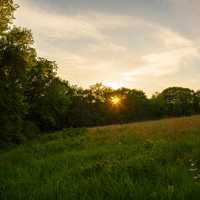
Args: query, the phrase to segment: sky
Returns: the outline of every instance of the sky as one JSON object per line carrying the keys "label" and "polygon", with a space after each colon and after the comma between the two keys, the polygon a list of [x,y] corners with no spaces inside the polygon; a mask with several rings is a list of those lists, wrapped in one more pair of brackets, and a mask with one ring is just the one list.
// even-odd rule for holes
{"label": "sky", "polygon": [[14,23],[19,26],[26,27],[32,30],[38,55],[55,61],[58,65],[58,75],[63,79],[69,80],[71,84],[76,84],[85,88],[98,82],[114,88],[125,87],[144,90],[148,95],[159,92],[168,87],[175,86],[189,87],[195,90],[200,89],[200,30],[199,26],[200,16],[200,0],[55,0],[16,0],[20,6],[15,15],[16,19]]}

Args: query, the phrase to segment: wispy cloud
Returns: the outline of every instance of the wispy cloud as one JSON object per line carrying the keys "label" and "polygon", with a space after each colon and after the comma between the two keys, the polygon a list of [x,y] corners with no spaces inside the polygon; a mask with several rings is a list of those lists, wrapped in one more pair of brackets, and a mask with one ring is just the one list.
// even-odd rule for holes
{"label": "wispy cloud", "polygon": [[[148,93],[172,85],[178,84],[183,85],[180,78],[180,72],[185,74],[185,84],[197,87],[199,81],[189,80],[198,70],[198,62],[200,65],[198,38],[192,39],[192,33],[187,35],[185,30],[190,26],[186,18],[185,26],[181,26],[183,23],[169,17],[171,21],[161,15],[159,19],[149,11],[148,14],[140,12],[125,14],[113,12],[105,12],[98,10],[87,9],[73,14],[67,14],[67,10],[61,13],[35,6],[34,1],[22,1],[21,8],[17,11],[16,22],[18,25],[25,26],[32,29],[35,38],[36,46],[40,56],[46,57],[52,60],[56,60],[59,66],[59,75],[63,78],[67,79],[76,84],[79,84],[85,87],[96,82],[101,82],[115,86],[123,86],[141,88],[148,92]],[[179,0],[166,0],[171,9],[170,15],[185,19],[183,13],[177,9],[179,5],[185,10],[188,4],[186,0],[182,2]],[[191,6],[188,8],[194,11],[189,18],[194,20],[190,23],[195,24],[194,19],[198,19],[196,9]],[[144,11],[148,8],[145,4]],[[196,70],[191,70],[192,66]],[[197,2],[195,0],[194,6]]]}
{"label": "wispy cloud", "polygon": [[170,51],[155,54],[151,54],[144,56],[143,55],[143,60],[144,64],[134,69],[123,74],[125,80],[129,81],[134,80],[139,78],[150,77],[154,78],[162,76],[176,73],[181,69],[181,65],[185,62],[188,62],[188,59],[191,60],[195,57],[198,57],[199,53],[197,49],[194,47],[185,47],[187,48],[178,49]]}
{"label": "wispy cloud", "polygon": [[[93,25],[84,20],[77,16],[72,17],[63,15],[55,14],[51,14],[46,11],[44,11],[41,9],[33,9],[29,8],[25,9],[22,7],[20,8],[16,16],[17,18],[17,23],[25,25],[28,27],[32,28],[32,29],[36,36],[40,37],[41,36],[45,36],[49,38],[63,39],[74,39],[87,37],[97,39],[103,39],[104,37],[98,29]],[[20,16],[20,18],[17,17]]]}

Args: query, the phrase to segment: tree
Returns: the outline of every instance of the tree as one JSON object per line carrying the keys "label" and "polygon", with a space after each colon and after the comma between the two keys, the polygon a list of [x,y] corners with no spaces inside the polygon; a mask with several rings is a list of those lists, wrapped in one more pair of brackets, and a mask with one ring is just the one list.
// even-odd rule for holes
{"label": "tree", "polygon": [[200,91],[198,91],[195,93],[194,100],[194,105],[195,113],[199,114],[200,112]]}
{"label": "tree", "polygon": [[[56,69],[56,65],[55,63],[42,58],[37,58],[36,52],[33,46],[33,38],[30,30],[24,28],[14,27],[8,29],[8,24],[13,17],[12,11],[16,10],[16,5],[11,1],[0,1],[2,19],[5,23],[1,24],[0,47],[0,140],[9,143],[17,143],[26,139],[31,134],[24,132],[28,125],[34,126],[30,119],[34,122],[38,120],[32,120],[30,111],[32,111],[33,105],[35,105],[39,102],[40,98],[49,95],[49,99],[52,98],[51,92],[56,89],[61,90],[59,87],[53,88],[52,84],[55,83]],[[60,95],[56,95],[55,91],[55,96],[60,103]]]}
{"label": "tree", "polygon": [[152,95],[151,99],[149,101],[150,107],[149,105],[150,112],[149,110],[151,118],[156,119],[163,117],[165,117],[167,114],[167,108],[165,104],[166,102],[162,95],[159,94],[161,93],[156,92],[156,93]]}
{"label": "tree", "polygon": [[37,58],[31,68],[30,67],[26,75],[26,79],[25,94],[27,98],[27,101],[31,104],[35,101],[42,96],[44,96],[44,94],[46,90],[52,82],[54,79],[56,75],[57,66],[55,62],[54,61],[50,61],[44,58]]}
{"label": "tree", "polygon": [[138,121],[146,119],[150,118],[149,117],[149,112],[148,108],[149,104],[148,105],[148,100],[144,92],[142,91],[131,89],[127,94],[127,96],[125,100],[126,114],[126,120],[131,121]]}
{"label": "tree", "polygon": [[1,111],[0,120],[0,138],[9,142],[19,142],[25,139],[21,133],[23,132],[23,125],[25,116],[28,110],[28,106],[24,92],[24,88],[26,81],[26,74],[29,68],[33,64],[36,55],[34,50],[32,47],[33,42],[31,32],[25,29],[18,28],[14,27],[14,28],[4,34],[0,39],[0,113]]}
{"label": "tree", "polygon": [[0,3],[0,37],[2,33],[8,29],[9,22],[10,24],[13,18],[14,18],[13,13],[16,9],[18,7],[17,4],[14,3],[13,0],[1,0]]}
{"label": "tree", "polygon": [[187,88],[175,87],[171,87],[166,89],[159,95],[159,98],[163,101],[166,108],[166,114],[169,116],[174,116],[191,115],[193,112],[194,114],[194,91]]}
{"label": "tree", "polygon": [[30,120],[34,121],[41,129],[43,131],[57,130],[61,129],[65,127],[66,120],[68,113],[68,109],[71,102],[70,96],[68,95],[68,91],[69,85],[65,82],[62,81],[58,78],[53,78],[49,84],[46,87],[42,94],[37,97],[37,99],[35,98],[31,105],[31,107],[29,115]]}
{"label": "tree", "polygon": [[13,18],[13,11],[18,7],[12,0],[1,0],[0,3],[0,143],[19,143],[28,138],[35,137],[39,132],[38,128],[44,133],[49,131],[61,129],[67,127],[97,126],[114,123],[124,123],[168,116],[176,116],[189,115],[195,113],[200,113],[200,91],[195,92],[187,88],[175,87],[166,88],[163,92],[155,94],[151,99],[148,99],[143,91],[133,89],[123,88],[116,90],[107,87],[100,83],[94,85],[87,89],[69,85],[68,81],[64,81],[57,77],[57,66],[55,62],[37,56],[36,51],[33,47],[34,42],[31,31],[26,29],[13,26],[9,26]]}

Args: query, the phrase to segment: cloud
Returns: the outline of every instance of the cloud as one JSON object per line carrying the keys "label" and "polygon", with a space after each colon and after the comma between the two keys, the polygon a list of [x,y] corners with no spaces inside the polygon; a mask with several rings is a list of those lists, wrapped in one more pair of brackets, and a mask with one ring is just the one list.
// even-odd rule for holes
{"label": "cloud", "polygon": [[114,15],[89,11],[72,15],[68,15],[63,13],[53,12],[51,10],[47,10],[37,7],[31,2],[22,1],[20,3],[21,7],[17,10],[16,15],[16,20],[15,22],[19,25],[25,26],[32,29],[34,34],[37,38],[45,37],[53,39],[70,40],[74,39],[87,38],[98,40],[105,40],[109,36],[105,34],[104,31],[114,31],[119,29],[128,28],[134,24],[139,24],[142,19],[137,18],[133,19],[132,17],[128,16],[118,15]]}
{"label": "cloud", "polygon": [[[199,55],[199,49],[197,40],[190,37],[179,29],[183,22],[177,21],[176,16],[185,18],[182,13],[178,9],[178,5],[186,10],[187,0],[184,1],[182,5],[180,0],[168,0],[171,9],[170,13],[172,17],[165,18],[157,18],[156,12],[154,18],[148,16],[150,14],[134,12],[130,14],[111,12],[101,12],[90,9],[68,14],[68,10],[61,13],[46,9],[36,7],[26,1],[22,1],[22,6],[17,12],[17,18],[16,23],[32,29],[35,39],[35,44],[40,56],[46,57],[52,60],[56,60],[59,66],[58,72],[61,77],[74,83],[85,87],[96,82],[102,82],[113,87],[124,86],[144,89],[148,93],[177,83],[181,84],[180,74],[184,72],[185,82],[192,86],[197,85],[198,81],[188,80],[195,76],[197,67],[200,62]],[[186,30],[189,25],[187,22],[181,29]],[[197,19],[195,13],[190,19]],[[191,67],[195,67],[196,71],[191,70]],[[145,11],[149,4],[146,3]]]}
{"label": "cloud", "polygon": [[129,81],[140,78],[149,77],[154,77],[154,78],[163,76],[171,74],[177,73],[181,67],[181,63],[182,65],[188,58],[191,59],[196,56],[197,57],[199,52],[198,52],[196,48],[192,47],[187,47],[189,48],[184,48],[176,50],[168,51],[160,53],[147,55],[142,58],[144,63],[146,63],[141,66],[138,66],[137,68],[127,72],[123,74],[125,80]]}
{"label": "cloud", "polygon": [[169,29],[165,27],[160,26],[160,30],[158,35],[157,36],[162,42],[163,40],[163,43],[164,47],[169,48],[172,50],[174,49],[176,50],[178,48],[182,48],[194,46],[194,45],[193,41],[185,37],[180,34]]}
{"label": "cloud", "polygon": [[131,81],[139,79],[143,79],[145,77],[154,77],[154,78],[177,73],[181,68],[184,63],[184,62],[188,64],[194,59],[199,57],[199,47],[197,46],[191,41],[169,30],[163,29],[163,30],[160,34],[160,39],[162,39],[164,46],[166,50],[155,53],[151,53],[143,56],[141,57],[142,61],[142,64],[130,71],[123,73],[123,76],[124,80]]}
{"label": "cloud", "polygon": [[104,37],[98,29],[93,25],[84,20],[83,20],[79,17],[72,17],[63,15],[55,14],[51,14],[41,9],[36,9],[26,8],[22,7],[22,8],[18,10],[16,17],[17,18],[16,22],[32,29],[35,35],[39,37],[44,36],[50,38],[63,39],[61,40],[68,39],[76,39],[82,37],[88,37],[96,39],[103,39]]}

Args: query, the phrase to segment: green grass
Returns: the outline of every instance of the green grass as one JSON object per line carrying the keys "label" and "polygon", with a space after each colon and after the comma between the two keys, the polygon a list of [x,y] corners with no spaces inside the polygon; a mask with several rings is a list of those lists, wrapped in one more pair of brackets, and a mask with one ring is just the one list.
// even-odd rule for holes
{"label": "green grass", "polygon": [[88,129],[69,129],[40,137],[39,139],[14,148],[9,150],[4,150],[0,152],[0,199],[5,200],[39,200],[64,199],[68,200],[75,199],[100,200],[104,199],[111,200],[131,199],[138,200],[165,200],[169,199],[178,200],[199,200],[200,196],[200,115],[191,117],[168,119],[156,121],[123,125],[103,127]]}

